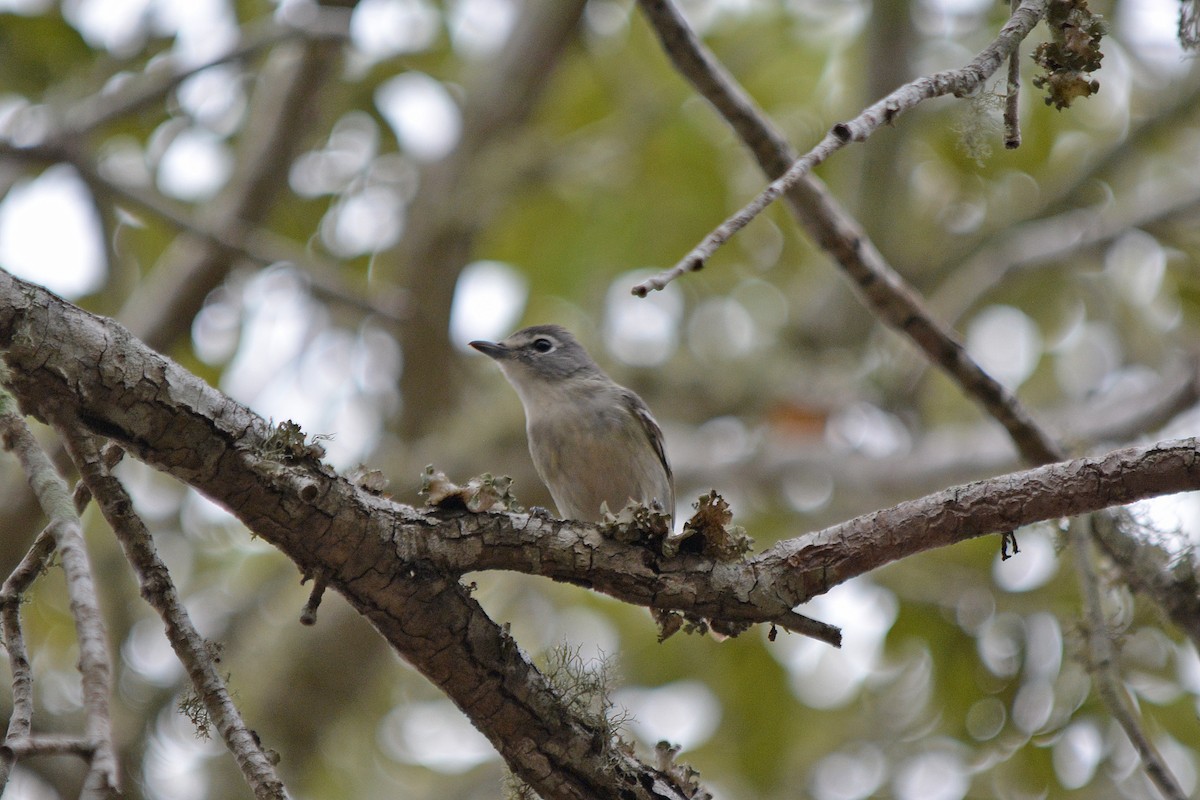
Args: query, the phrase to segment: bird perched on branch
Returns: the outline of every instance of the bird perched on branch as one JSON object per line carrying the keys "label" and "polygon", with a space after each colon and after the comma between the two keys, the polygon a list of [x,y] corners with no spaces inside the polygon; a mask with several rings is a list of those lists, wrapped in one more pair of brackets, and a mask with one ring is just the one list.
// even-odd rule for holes
{"label": "bird perched on branch", "polygon": [[569,331],[559,325],[542,325],[522,329],[500,342],[472,341],[469,345],[495,360],[523,403],[529,449],[537,471],[563,517],[587,521],[600,520],[602,504],[615,513],[634,500],[673,516],[675,503],[672,473],[665,453],[661,431],[645,403],[634,392],[611,381]]}

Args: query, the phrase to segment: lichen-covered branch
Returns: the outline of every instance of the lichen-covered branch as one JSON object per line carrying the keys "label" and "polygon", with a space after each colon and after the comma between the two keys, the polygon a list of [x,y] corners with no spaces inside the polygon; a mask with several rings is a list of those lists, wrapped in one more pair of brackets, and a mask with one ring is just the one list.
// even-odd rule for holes
{"label": "lichen-covered branch", "polygon": [[231,510],[255,533],[278,548],[307,574],[318,573],[376,628],[397,651],[451,698],[489,739],[514,772],[548,800],[687,798],[693,795],[668,775],[641,761],[594,724],[565,712],[556,689],[534,666],[501,626],[492,621],[457,578],[425,564],[400,560],[391,533],[404,525],[431,536],[452,526],[360,489],[332,472],[303,449],[279,448],[270,424],[135,339],[123,326],[73,307],[48,292],[0,271],[0,344],[13,390],[25,412],[44,417],[69,409],[90,431],[116,440],[133,455],[191,485]]}
{"label": "lichen-covered branch", "polygon": [[[775,545],[757,557],[721,562],[689,554],[669,559],[650,549],[615,542],[602,528],[522,513],[475,514],[447,509],[414,509],[362,490],[303,459],[286,465],[241,450],[265,444],[270,435],[263,421],[136,342],[113,323],[96,318],[43,294],[22,311],[10,308],[0,315],[0,344],[7,342],[7,360],[23,374],[14,384],[24,399],[67,393],[63,379],[81,389],[73,401],[82,420],[93,429],[127,443],[142,458],[201,489],[241,515],[250,528],[282,548],[308,572],[319,572],[335,588],[378,580],[387,585],[427,570],[447,576],[482,569],[517,570],[590,586],[633,603],[735,622],[775,621],[794,606],[840,582],[894,560],[973,537],[1159,495],[1200,487],[1195,440],[1186,439],[1045,466],[946,490]],[[78,315],[56,329],[61,356],[38,368],[36,352],[19,346],[19,333],[44,322],[46,313]],[[20,282],[0,279],[0,298],[13,287]],[[89,351],[80,359],[71,356],[90,339]],[[39,310],[40,302],[57,302],[58,308]]]}

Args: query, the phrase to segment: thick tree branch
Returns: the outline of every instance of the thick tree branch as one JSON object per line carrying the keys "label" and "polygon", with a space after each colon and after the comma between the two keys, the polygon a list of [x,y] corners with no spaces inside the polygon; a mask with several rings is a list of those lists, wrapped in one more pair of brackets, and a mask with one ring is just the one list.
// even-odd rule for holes
{"label": "thick tree branch", "polygon": [[565,712],[557,689],[538,671],[502,628],[491,620],[455,577],[399,557],[394,531],[435,535],[445,523],[361,490],[312,458],[303,448],[292,448],[263,420],[134,339],[122,326],[79,310],[46,291],[0,271],[0,341],[14,391],[26,411],[44,416],[69,409],[93,432],[115,439],[140,459],[188,483],[231,510],[256,534],[278,547],[306,573],[319,573],[380,631],[394,648],[454,701],[485,734],[515,772],[547,800],[597,798],[685,798],[689,795],[668,775],[636,759],[595,724]]}
{"label": "thick tree branch", "polygon": [[0,272],[0,338],[12,388],[27,411],[44,415],[70,409],[88,428],[117,440],[147,462],[192,485],[232,510],[249,528],[292,558],[305,573],[318,573],[375,624],[393,646],[462,707],[518,773],[547,797],[607,797],[623,776],[658,787],[636,797],[652,797],[670,781],[605,741],[605,734],[584,721],[563,716],[555,691],[454,577],[468,570],[511,568],[588,586],[634,603],[732,623],[787,622],[795,605],[890,561],[969,538],[1171,492],[1200,488],[1200,444],[1191,439],[1123,450],[957,487],[779,544],[752,559],[722,563],[698,556],[664,557],[653,548],[617,543],[600,528],[522,514],[413,509],[367,492],[332,474],[302,447],[284,445],[264,421],[141,344],[116,323],[85,313],[39,288]]}
{"label": "thick tree branch", "polygon": [[[847,273],[879,319],[907,336],[931,361],[942,369],[1002,425],[1026,462],[1039,465],[1064,459],[1066,453],[1050,433],[1037,423],[1014,395],[987,373],[969,356],[953,332],[930,315],[922,298],[886,261],[853,220],[813,175],[802,172],[785,195],[796,218]],[[802,165],[784,138],[743,89],[698,39],[670,0],[641,0],[641,5],[677,69],[721,113],[754,154],[766,175],[774,177]],[[1115,525],[1108,526],[1111,536],[1100,540],[1106,551],[1116,561],[1131,584],[1142,589],[1170,614],[1173,621],[1196,639],[1194,620],[1178,610],[1192,605],[1180,600],[1191,584],[1166,578],[1147,579],[1139,565],[1155,556]],[[995,69],[1045,11],[1045,2],[1022,3],[995,42],[982,52],[972,67]],[[875,120],[898,93],[911,98],[914,84],[902,88],[863,113],[856,121]],[[867,124],[861,131],[868,135],[874,128]]]}
{"label": "thick tree branch", "polygon": [[[747,561],[723,563],[693,555],[667,559],[652,549],[630,547],[612,539],[599,527],[522,514],[472,514],[450,510],[420,510],[402,506],[352,486],[316,465],[282,468],[271,457],[241,452],[250,445],[265,449],[270,435],[260,420],[130,338],[119,326],[84,313],[8,276],[2,276],[0,299],[20,285],[34,295],[22,309],[10,307],[0,317],[0,335],[23,403],[52,395],[71,397],[86,425],[129,444],[142,457],[231,507],[258,534],[278,545],[308,572],[320,571],[332,587],[354,592],[362,579],[389,581],[426,569],[450,575],[481,569],[515,570],[586,585],[639,605],[732,622],[781,622],[794,606],[851,577],[913,554],[982,535],[1200,486],[1195,440],[1186,439],[1061,463],[956,487],[781,543]],[[53,332],[57,345],[52,363],[40,361],[46,351],[21,346],[21,334],[32,326]],[[132,364],[156,379],[143,385]],[[51,327],[46,315],[70,317]],[[231,455],[223,441],[242,442]],[[313,525],[317,534],[298,534]],[[219,472],[234,469],[237,479]]]}
{"label": "thick tree branch", "polygon": [[[651,549],[616,542],[597,527],[521,514],[481,514],[418,511],[419,518],[432,527],[441,519],[455,523],[444,536],[431,536],[423,529],[394,529],[393,537],[402,561],[430,563],[450,572],[485,569],[515,570],[585,585],[631,603],[735,622],[775,622],[777,616],[845,581],[890,563],[928,550],[1046,520],[1057,519],[1164,494],[1200,489],[1200,440],[1182,439],[1054,464],[955,487],[853,519],[812,534],[780,542],[759,555],[740,562],[718,562],[697,556],[663,558]],[[1200,630],[1200,597],[1193,597],[1190,612],[1194,630]]]}

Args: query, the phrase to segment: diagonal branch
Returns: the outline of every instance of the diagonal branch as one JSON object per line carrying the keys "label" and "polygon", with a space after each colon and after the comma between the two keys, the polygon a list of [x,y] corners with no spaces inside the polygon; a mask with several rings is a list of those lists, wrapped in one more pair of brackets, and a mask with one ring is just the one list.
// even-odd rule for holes
{"label": "diagonal branch", "polygon": [[[820,181],[810,174],[802,176],[785,195],[796,218],[845,271],[879,319],[908,337],[932,363],[937,364],[995,419],[1000,422],[1025,461],[1039,465],[1063,459],[1066,453],[1010,392],[971,359],[951,329],[932,317],[919,294],[887,263],[854,219],[841,207]],[[753,153],[765,173],[772,178],[785,172],[796,158],[786,140],[742,88],[699,40],[670,0],[641,0],[641,6],[679,72],[719,111]],[[1141,565],[1155,556],[1115,524],[1097,527],[1104,550],[1117,562],[1130,584],[1145,592],[1170,615],[1171,619],[1200,643],[1194,619],[1185,611],[1193,605],[1178,598],[1186,594],[1187,583],[1158,575],[1149,578]],[[1044,4],[1035,4],[1039,14]]]}
{"label": "diagonal branch", "polygon": [[16,454],[43,509],[50,520],[47,530],[61,559],[78,641],[83,703],[86,718],[84,738],[94,749],[81,797],[96,798],[115,796],[118,790],[117,760],[109,710],[109,696],[111,692],[111,670],[105,631],[79,520],[66,484],[14,408],[6,392],[0,401],[0,427],[5,447]]}
{"label": "diagonal branch", "polygon": [[454,576],[399,558],[390,534],[403,524],[433,534],[439,529],[415,511],[359,489],[310,456],[280,448],[277,433],[267,422],[132,337],[123,326],[80,310],[44,290],[0,271],[0,343],[14,390],[25,411],[45,416],[70,409],[90,431],[112,438],[142,460],[186,482],[231,510],[255,533],[281,550],[306,574],[318,573],[381,633],[394,649],[451,698],[486,736],[516,774],[548,800],[688,798],[678,780],[637,759],[595,722],[565,711],[558,691]]}
{"label": "diagonal branch", "polygon": [[[1200,456],[1195,439],[1184,439],[1053,464],[945,490],[778,544],[745,562],[718,562],[698,556],[664,557],[652,547],[630,547],[606,535],[604,528],[520,513],[475,514],[447,509],[412,509],[356,487],[318,464],[269,456],[267,423],[136,341],[114,323],[93,316],[0,272],[0,341],[23,403],[54,395],[72,404],[87,427],[126,443],[135,454],[230,507],[254,531],[292,557],[306,574],[320,573],[330,585],[376,615],[394,602],[392,594],[423,575],[451,576],[482,569],[515,570],[584,585],[639,605],[733,622],[780,622],[795,606],[841,582],[898,559],[974,537],[1160,495],[1200,488]],[[1190,635],[1200,635],[1200,601],[1194,599],[1172,615]],[[403,638],[392,641],[410,658],[420,659],[423,649]],[[37,329],[54,348],[30,346],[28,331]],[[372,595],[376,587],[389,598],[386,602]],[[455,592],[449,583],[438,592]]]}
{"label": "diagonal branch", "polygon": [[149,532],[134,509],[132,499],[107,467],[94,439],[71,420],[56,420],[56,426],[83,480],[118,539],[127,558],[137,574],[143,598],[161,615],[172,648],[185,668],[215,727],[238,763],[244,777],[258,800],[283,800],[287,793],[257,736],[247,728],[217,668],[211,651],[192,623],[175,587],[166,565],[159,557]]}
{"label": "diagonal branch", "polygon": [[[796,218],[846,272],[877,317],[908,337],[932,362],[938,364],[1007,431],[1026,461],[1037,464],[1060,460],[1065,454],[1008,390],[973,362],[953,332],[931,317],[918,293],[889,265],[857,223],[814,176],[803,171],[788,185],[786,197]],[[789,164],[800,164],[787,142],[739,84],[702,43],[670,0],[641,0],[642,9],[654,27],[674,65],[721,114],[751,150],[767,176],[787,175]],[[1022,4],[997,40],[979,56],[978,74],[971,67],[952,73],[941,73],[906,86],[864,111],[855,122],[864,136],[874,129],[861,120],[885,116],[892,100],[903,106],[899,98],[920,97],[913,85],[935,86],[956,85],[950,76],[975,75],[982,86],[984,66],[994,69],[1037,20],[1045,3],[1038,0]],[[633,292],[644,295],[652,287],[641,283]]]}
{"label": "diagonal branch", "polygon": [[1168,800],[1186,800],[1186,794],[1142,726],[1140,717],[1121,681],[1117,667],[1117,655],[1111,639],[1112,634],[1105,619],[1101,600],[1099,580],[1093,562],[1091,518],[1088,514],[1070,521],[1069,540],[1074,551],[1085,615],[1084,634],[1087,650],[1085,661],[1095,683],[1098,695],[1123,729],[1138,754],[1151,781]]}
{"label": "diagonal branch", "polygon": [[[980,90],[985,82],[1016,49],[1045,13],[1047,0],[1024,0],[1000,31],[996,39],[963,68],[935,73],[910,82],[870,106],[849,122],[837,123],[815,147],[794,162],[791,167],[744,207],[711,232],[689,253],[672,268],[650,278],[634,287],[633,293],[642,297],[652,290],[660,290],[673,280],[687,273],[700,270],[715,251],[769,206],[812,173],[813,169],[850,142],[861,142],[908,110],[926,100],[947,95],[968,96]],[[669,0],[644,0],[643,5],[648,14],[664,13]]]}

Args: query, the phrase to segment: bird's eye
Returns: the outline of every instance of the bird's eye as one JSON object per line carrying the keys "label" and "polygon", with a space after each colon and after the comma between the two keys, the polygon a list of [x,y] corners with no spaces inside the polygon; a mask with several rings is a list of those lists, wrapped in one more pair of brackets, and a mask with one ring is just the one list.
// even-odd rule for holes
{"label": "bird's eye", "polygon": [[540,353],[547,353],[554,349],[554,344],[550,339],[544,338],[538,338],[533,341],[532,345],[533,349]]}

